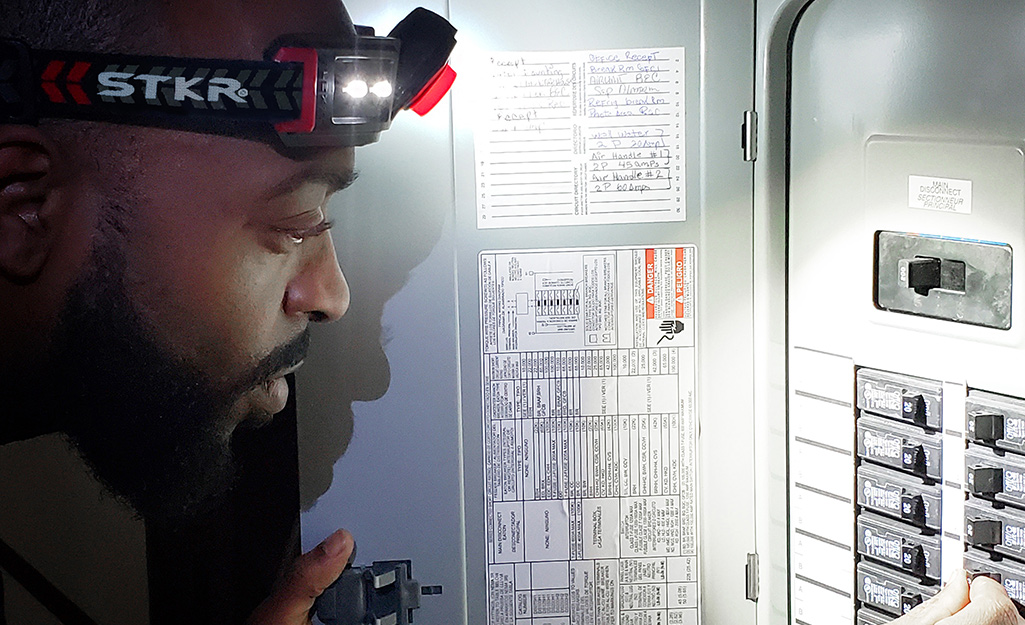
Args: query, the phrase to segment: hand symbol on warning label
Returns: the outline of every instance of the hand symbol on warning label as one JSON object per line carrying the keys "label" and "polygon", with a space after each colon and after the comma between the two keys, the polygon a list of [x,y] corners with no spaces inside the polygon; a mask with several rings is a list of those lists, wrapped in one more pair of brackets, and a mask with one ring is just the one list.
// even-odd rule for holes
{"label": "hand symbol on warning label", "polygon": [[664,333],[657,344],[660,344],[664,339],[673,340],[676,335],[684,331],[684,323],[678,320],[666,320],[660,324],[659,329]]}

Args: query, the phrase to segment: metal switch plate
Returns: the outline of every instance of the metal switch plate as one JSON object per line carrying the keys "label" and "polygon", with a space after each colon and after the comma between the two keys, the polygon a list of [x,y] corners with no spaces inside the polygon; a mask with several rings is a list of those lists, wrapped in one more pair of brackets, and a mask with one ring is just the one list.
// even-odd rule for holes
{"label": "metal switch plate", "polygon": [[884,310],[1006,330],[1011,327],[1012,252],[1007,244],[898,232],[880,231],[876,233],[874,304]]}

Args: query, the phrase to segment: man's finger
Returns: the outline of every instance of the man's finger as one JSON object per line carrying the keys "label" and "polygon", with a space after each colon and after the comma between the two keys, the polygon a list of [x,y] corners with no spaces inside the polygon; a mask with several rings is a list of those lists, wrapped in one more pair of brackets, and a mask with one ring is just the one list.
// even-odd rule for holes
{"label": "man's finger", "polygon": [[353,537],[346,530],[338,530],[326,539],[317,547],[297,559],[286,576],[275,590],[256,610],[248,621],[248,625],[307,625],[310,621],[309,614],[317,597],[344,571],[354,547]]}
{"label": "man's finger", "polygon": [[969,586],[965,571],[959,570],[950,576],[945,586],[935,595],[889,625],[934,625],[940,621],[957,613],[969,603]]}
{"label": "man's finger", "polygon": [[970,603],[962,610],[948,619],[943,621],[940,625],[1025,625],[1025,621],[1019,615],[1016,608],[1012,602],[1001,584],[987,577],[978,577],[971,582],[970,597]]}

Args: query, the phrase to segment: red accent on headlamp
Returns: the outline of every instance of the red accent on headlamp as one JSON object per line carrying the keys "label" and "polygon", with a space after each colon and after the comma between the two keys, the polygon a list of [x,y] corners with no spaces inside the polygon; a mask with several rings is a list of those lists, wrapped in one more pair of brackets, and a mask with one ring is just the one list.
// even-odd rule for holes
{"label": "red accent on headlamp", "polygon": [[301,115],[298,119],[275,123],[275,129],[280,133],[310,133],[314,130],[316,123],[316,84],[318,73],[318,58],[316,50],[311,48],[281,48],[275,55],[274,60],[278,62],[297,62],[303,64],[303,83],[302,92]]}
{"label": "red accent on headlamp", "polygon": [[441,100],[450,89],[456,77],[456,73],[447,63],[418,94],[414,98],[408,107],[419,115],[424,116]]}

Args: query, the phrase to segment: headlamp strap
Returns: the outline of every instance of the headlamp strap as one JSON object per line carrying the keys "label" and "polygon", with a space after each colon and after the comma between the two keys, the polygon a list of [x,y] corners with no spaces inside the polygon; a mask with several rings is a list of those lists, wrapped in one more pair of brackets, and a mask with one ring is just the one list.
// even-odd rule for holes
{"label": "headlamp strap", "polygon": [[0,39],[0,123],[34,123],[43,118],[60,118],[122,121],[138,117],[150,119],[157,115],[167,118],[195,117],[276,123],[298,119],[302,112],[304,64],[289,62],[217,60],[31,50],[20,42]]}

